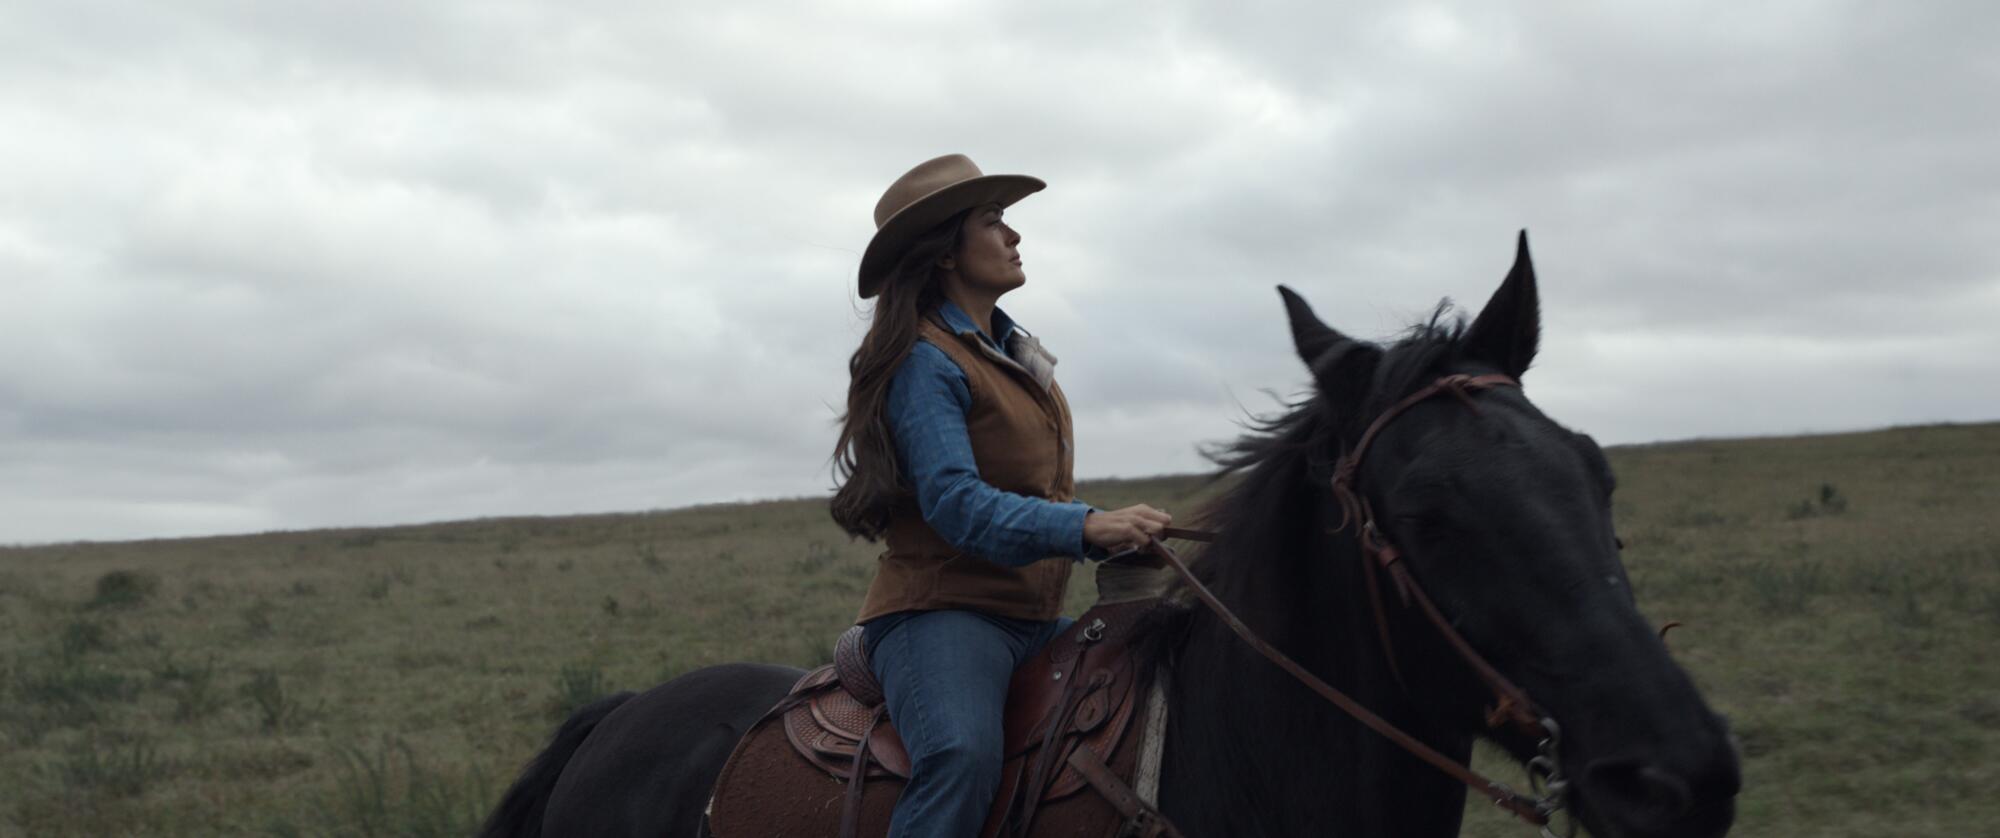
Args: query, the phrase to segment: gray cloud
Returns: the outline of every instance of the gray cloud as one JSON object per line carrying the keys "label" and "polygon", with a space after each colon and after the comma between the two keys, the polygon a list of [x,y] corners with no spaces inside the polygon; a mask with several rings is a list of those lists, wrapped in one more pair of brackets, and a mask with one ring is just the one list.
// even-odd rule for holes
{"label": "gray cloud", "polygon": [[1999,351],[2000,259],[1988,241],[2000,218],[1999,118],[1983,103],[2000,79],[1990,48],[2000,16],[1974,3],[1616,6],[1119,4],[855,5],[377,3],[314,7],[214,0],[161,6],[34,2],[10,6],[0,45],[0,390],[0,541],[140,537],[489,515],[627,509],[822,492],[847,359],[864,327],[850,287],[876,195],[903,168],[943,151],[967,151],[991,171],[1034,172],[1052,187],[1012,210],[1032,280],[1005,305],[1055,351],[1077,418],[1082,475],[1132,475],[1201,469],[1194,443],[1233,435],[1243,414],[1303,385],[1272,285],[1290,283],[1341,329],[1388,337],[1446,296],[1476,308],[1507,268],[1515,228],[1532,230],[1549,335],[1529,391],[1553,416],[1611,442],[1993,418],[2000,402],[1978,365]]}

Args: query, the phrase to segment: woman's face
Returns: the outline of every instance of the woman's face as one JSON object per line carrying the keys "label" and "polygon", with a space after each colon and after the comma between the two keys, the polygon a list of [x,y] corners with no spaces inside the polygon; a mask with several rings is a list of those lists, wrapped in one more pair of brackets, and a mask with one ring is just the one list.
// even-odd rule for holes
{"label": "woman's face", "polygon": [[1025,284],[1025,275],[1018,248],[1021,236],[1003,221],[1003,209],[997,204],[989,204],[970,211],[962,223],[959,247],[953,255],[953,270],[968,289],[992,294],[996,298],[1001,294]]}

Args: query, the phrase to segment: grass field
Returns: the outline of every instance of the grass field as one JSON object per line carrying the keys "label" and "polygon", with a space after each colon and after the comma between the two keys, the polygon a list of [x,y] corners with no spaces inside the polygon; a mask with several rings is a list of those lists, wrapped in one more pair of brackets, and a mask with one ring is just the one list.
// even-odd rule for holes
{"label": "grass field", "polygon": [[[694,667],[735,659],[818,664],[856,609],[877,549],[840,536],[818,501],[798,500],[624,515],[502,520],[200,539],[0,548],[0,835],[465,835],[567,709],[608,690],[645,687]],[[1683,621],[1669,643],[1743,739],[1746,782],[1736,836],[2000,836],[2000,584],[2000,424],[1911,428],[1838,436],[1682,443],[1611,450],[1621,482],[1616,511],[1636,592],[1649,619]],[[1084,483],[1080,496],[1102,507],[1145,501],[1182,513],[1198,500],[1198,477]],[[1533,835],[1475,805],[1465,835]],[[1088,581],[1072,592],[1073,611],[1091,599]]]}

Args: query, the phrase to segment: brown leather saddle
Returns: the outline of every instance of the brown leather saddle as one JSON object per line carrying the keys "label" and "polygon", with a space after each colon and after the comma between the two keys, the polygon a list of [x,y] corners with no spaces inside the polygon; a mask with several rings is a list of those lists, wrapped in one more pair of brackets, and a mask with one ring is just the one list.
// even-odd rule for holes
{"label": "brown leather saddle", "polygon": [[[1130,793],[1116,778],[1131,776],[1137,753],[1134,717],[1145,704],[1130,644],[1141,616],[1160,602],[1148,599],[1095,607],[1014,673],[1005,707],[1003,780],[983,835],[1111,835],[1129,819],[1128,806],[1113,805],[1107,788],[1094,795],[1077,795],[1088,786],[1109,784]],[[709,829],[718,838],[785,835],[880,835],[886,832],[890,810],[910,769],[910,759],[881,702],[881,691],[863,654],[859,626],[848,630],[836,645],[835,662],[812,670],[741,740],[719,776],[709,812]]]}

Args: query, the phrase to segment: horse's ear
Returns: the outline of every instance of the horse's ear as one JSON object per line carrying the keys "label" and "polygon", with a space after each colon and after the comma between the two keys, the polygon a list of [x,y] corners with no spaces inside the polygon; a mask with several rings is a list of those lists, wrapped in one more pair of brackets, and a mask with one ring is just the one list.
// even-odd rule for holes
{"label": "horse's ear", "polygon": [[1277,287],[1285,304],[1295,345],[1301,358],[1309,368],[1315,367],[1319,358],[1332,348],[1343,343],[1351,342],[1349,338],[1328,326],[1318,318],[1307,303],[1295,292],[1282,284]]}
{"label": "horse's ear", "polygon": [[1341,404],[1357,403],[1366,392],[1381,351],[1371,344],[1350,338],[1323,323],[1301,297],[1286,286],[1279,285],[1278,289],[1286,305],[1296,349],[1323,393]]}
{"label": "horse's ear", "polygon": [[1509,273],[1467,331],[1463,340],[1465,356],[1494,364],[1507,374],[1518,379],[1530,366],[1537,351],[1540,333],[1538,293],[1525,230],[1519,236],[1516,261]]}

